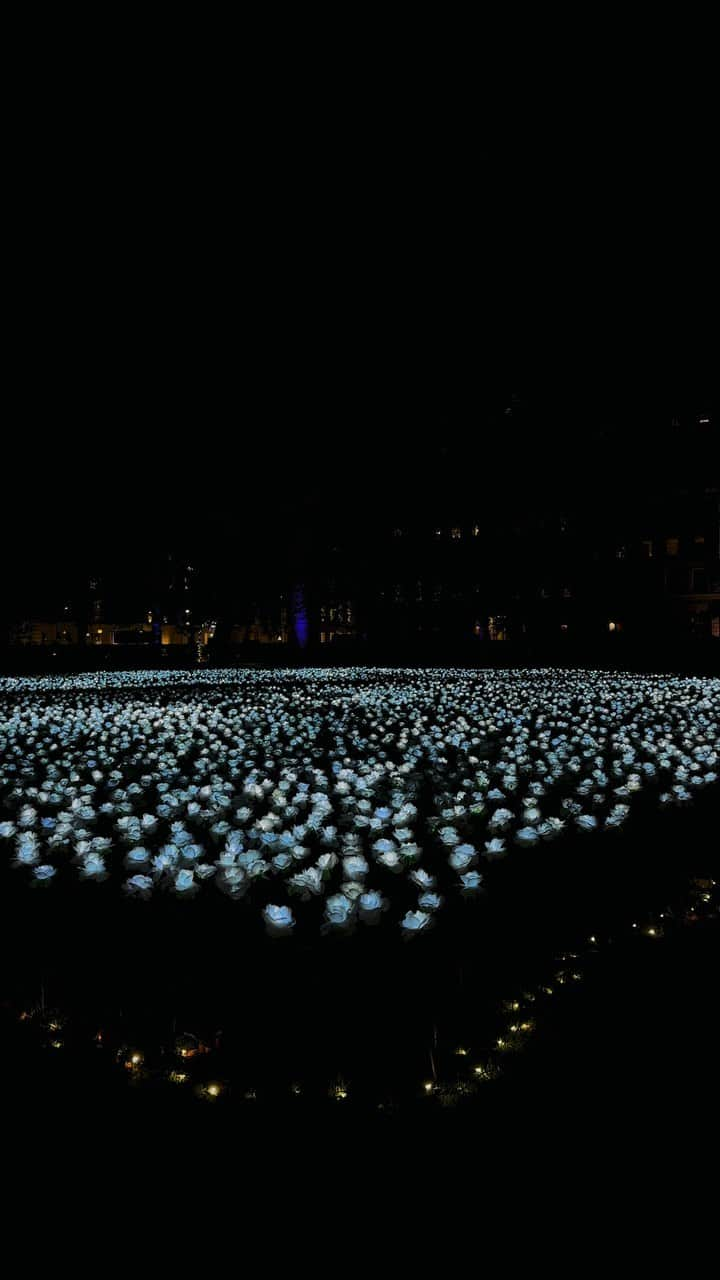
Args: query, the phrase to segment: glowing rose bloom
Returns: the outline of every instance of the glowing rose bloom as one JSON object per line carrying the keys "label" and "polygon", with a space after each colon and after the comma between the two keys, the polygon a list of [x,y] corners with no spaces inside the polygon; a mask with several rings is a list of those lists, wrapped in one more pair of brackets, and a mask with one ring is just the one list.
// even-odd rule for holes
{"label": "glowing rose bloom", "polygon": [[420,895],[418,902],[419,907],[424,911],[431,912],[439,910],[443,900],[440,894],[428,891]]}
{"label": "glowing rose bloom", "polygon": [[408,911],[401,922],[401,928],[406,937],[412,937],[416,936],[421,932],[427,929],[430,924],[432,917],[430,913],[419,910],[414,911]]}
{"label": "glowing rose bloom", "polygon": [[448,861],[453,870],[460,871],[465,871],[476,859],[477,853],[473,845],[463,844],[457,846],[449,856]]}
{"label": "glowing rose bloom", "polygon": [[153,868],[160,874],[172,868],[175,864],[177,860],[177,854],[173,856],[163,850],[159,854],[152,859]]}
{"label": "glowing rose bloom", "polygon": [[522,847],[528,847],[537,843],[539,839],[536,829],[532,827],[525,827],[520,829],[515,833],[514,840],[516,844]]}
{"label": "glowing rose bloom", "polygon": [[6,821],[1,823],[0,824],[0,838],[9,839],[15,834],[15,825],[10,821]]}
{"label": "glowing rose bloom", "polygon": [[195,888],[194,874],[192,869],[182,869],[176,872],[174,883],[174,888],[176,892],[180,894],[188,892]]}
{"label": "glowing rose bloom", "polygon": [[201,879],[208,879],[216,874],[216,869],[213,865],[205,863],[197,863],[194,869],[196,876]]}
{"label": "glowing rose bloom", "polygon": [[240,855],[238,853],[226,848],[222,851],[220,855],[216,860],[216,865],[219,867],[227,867],[235,865]]}
{"label": "glowing rose bloom", "polygon": [[357,902],[364,890],[364,885],[362,881],[344,881],[340,887],[340,891],[353,902]]}
{"label": "glowing rose bloom", "polygon": [[383,854],[396,853],[397,847],[393,840],[386,838],[380,838],[373,843],[373,849],[376,853],[381,855]]}
{"label": "glowing rose bloom", "polygon": [[394,873],[399,873],[402,869],[403,865],[398,852],[394,850],[388,852],[384,852],[377,858],[377,862]]}
{"label": "glowing rose bloom", "polygon": [[201,858],[205,852],[203,846],[196,844],[185,844],[180,851],[182,859],[185,861],[194,863],[196,860]]}
{"label": "glowing rose bloom", "polygon": [[173,823],[171,830],[173,843],[177,848],[182,850],[184,846],[189,845],[192,841],[192,837],[189,832],[178,823]]}
{"label": "glowing rose bloom", "polygon": [[315,866],[304,870],[292,876],[288,882],[290,890],[300,894],[303,900],[307,900],[313,896],[319,896],[322,892],[323,885],[321,872]]}
{"label": "glowing rose bloom", "polygon": [[403,827],[395,827],[394,833],[395,837],[401,844],[411,842],[414,834],[412,829]]}
{"label": "glowing rose bloom", "polygon": [[393,825],[401,827],[407,822],[412,821],[417,815],[417,809],[415,805],[411,803],[405,803],[393,817]]}
{"label": "glowing rose bloom", "polygon": [[349,923],[354,909],[353,904],[344,894],[337,894],[328,898],[325,904],[324,918],[331,927],[342,928]]}
{"label": "glowing rose bloom", "polygon": [[26,832],[17,837],[16,843],[16,861],[18,865],[32,865],[38,862],[40,855],[37,839],[33,832]]}
{"label": "glowing rose bloom", "polygon": [[417,868],[410,873],[410,878],[413,883],[423,890],[434,889],[436,882],[436,878],[428,873],[422,868]]}
{"label": "glowing rose bloom", "polygon": [[148,862],[151,856],[148,850],[142,846],[138,846],[129,850],[124,860],[126,866],[142,865]]}
{"label": "glowing rose bloom", "polygon": [[507,852],[505,845],[505,839],[500,837],[495,837],[485,843],[485,852],[484,856],[489,860],[505,857]]}
{"label": "glowing rose bloom", "polygon": [[271,860],[271,867],[277,872],[282,873],[288,870],[292,866],[293,862],[292,855],[286,850],[275,855]]}
{"label": "glowing rose bloom", "polygon": [[56,873],[56,868],[48,864],[43,864],[34,868],[34,875],[37,880],[42,881],[46,881],[53,877]]}
{"label": "glowing rose bloom", "polygon": [[295,924],[291,909],[287,906],[271,905],[265,907],[262,914],[269,934],[273,936],[278,936],[290,933]]}
{"label": "glowing rose bloom", "polygon": [[553,839],[560,835],[565,826],[564,821],[558,818],[550,817],[538,825],[538,832],[543,840]]}
{"label": "glowing rose bloom", "polygon": [[474,870],[461,874],[460,879],[463,894],[471,895],[475,893],[480,889],[483,879],[482,874]]}
{"label": "glowing rose bloom", "polygon": [[131,895],[146,898],[150,896],[153,885],[152,878],[146,875],[138,874],[129,878],[125,883],[125,891]]}
{"label": "glowing rose bloom", "polygon": [[366,876],[369,870],[369,865],[365,858],[361,855],[351,855],[343,858],[343,868],[344,874],[352,880],[361,880]]}
{"label": "glowing rose bloom", "polygon": [[515,816],[510,809],[502,808],[498,808],[492,815],[489,821],[488,826],[490,830],[505,830]]}
{"label": "glowing rose bloom", "polygon": [[460,843],[460,837],[453,827],[446,826],[439,831],[439,836],[443,844],[449,846],[453,846]]}
{"label": "glowing rose bloom", "polygon": [[598,824],[597,818],[595,816],[586,814],[580,814],[575,820],[577,826],[580,830],[585,832],[595,830]]}
{"label": "glowing rose bloom", "polygon": [[323,879],[327,879],[338,863],[338,858],[336,854],[332,852],[327,852],[320,855],[318,859],[317,866],[323,877]]}
{"label": "glowing rose bloom", "polygon": [[269,864],[259,857],[257,857],[251,862],[247,868],[247,875],[249,879],[254,880],[262,877],[266,875],[270,869]]}
{"label": "glowing rose bloom", "polygon": [[360,918],[364,923],[373,924],[378,922],[381,915],[387,908],[387,904],[381,893],[374,890],[369,890],[362,893],[358,899]]}
{"label": "glowing rose bloom", "polygon": [[80,872],[81,879],[104,879],[106,874],[105,862],[101,855],[90,854],[86,857]]}
{"label": "glowing rose bloom", "polygon": [[418,861],[422,854],[422,848],[415,843],[401,844],[399,852],[402,859],[405,864],[410,865]]}

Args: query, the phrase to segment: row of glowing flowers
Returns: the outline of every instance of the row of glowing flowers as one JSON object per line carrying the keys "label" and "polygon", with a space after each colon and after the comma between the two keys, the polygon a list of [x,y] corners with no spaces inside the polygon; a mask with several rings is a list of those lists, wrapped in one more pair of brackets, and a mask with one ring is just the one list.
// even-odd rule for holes
{"label": "row of glowing flowers", "polygon": [[[378,921],[391,902],[383,891],[366,883],[371,870],[405,876],[418,891],[417,905],[399,920],[406,937],[427,931],[443,901],[439,880],[451,869],[454,888],[466,896],[480,892],[484,879],[477,862],[505,856],[508,839],[521,848],[553,840],[570,827],[582,832],[622,829],[633,797],[647,787],[658,788],[660,804],[685,804],[697,789],[717,781],[719,681],[564,672],[499,673],[372,671],[208,674],[183,693],[184,673],[154,673],[144,686],[139,673],[115,678],[121,691],[112,697],[90,681],[52,681],[33,699],[31,681],[0,694],[3,802],[14,815],[0,823],[0,835],[15,841],[15,864],[29,868],[36,882],[52,882],[59,868],[46,855],[71,850],[82,879],[102,881],[118,842],[125,846],[126,893],[144,899],[159,885],[191,898],[207,880],[236,900],[271,877],[299,900],[323,897],[338,872],[341,884],[324,899],[324,925],[333,930]],[[296,918],[289,904],[275,901],[262,908],[267,929],[277,935],[292,931]],[[420,815],[415,801],[422,782],[432,786],[434,809]],[[337,744],[322,750],[315,745],[322,730]],[[114,825],[114,835],[94,834],[98,821]],[[168,691],[169,702],[152,701],[157,686]],[[543,811],[552,796],[563,816]]]}

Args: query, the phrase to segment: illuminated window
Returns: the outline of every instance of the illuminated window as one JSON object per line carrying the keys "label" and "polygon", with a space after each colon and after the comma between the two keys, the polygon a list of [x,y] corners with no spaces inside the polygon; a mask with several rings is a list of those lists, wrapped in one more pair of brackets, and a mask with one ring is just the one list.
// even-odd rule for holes
{"label": "illuminated window", "polygon": [[641,545],[644,557],[649,559],[653,557],[653,543],[651,539],[647,539],[642,541]]}
{"label": "illuminated window", "polygon": [[696,534],[694,537],[694,543],[697,545],[705,545],[705,538],[704,534]]}
{"label": "illuminated window", "polygon": [[677,556],[679,553],[679,538],[675,537],[666,538],[665,547],[667,556]]}
{"label": "illuminated window", "polygon": [[438,528],[434,530],[434,536],[439,539],[442,535],[442,530]]}
{"label": "illuminated window", "polygon": [[458,527],[453,527],[450,532],[451,532],[451,538],[454,540],[459,540],[461,537],[461,529]]}
{"label": "illuminated window", "polygon": [[617,621],[608,621],[608,630],[612,633],[616,633],[622,631],[622,624]]}
{"label": "illuminated window", "polygon": [[623,544],[616,547],[615,555],[617,559],[624,560],[626,557],[626,548]]}
{"label": "illuminated window", "polygon": [[472,528],[472,537],[478,537],[480,532],[480,527],[476,523]]}
{"label": "illuminated window", "polygon": [[720,616],[712,618],[711,629],[711,633],[714,638],[720,638]]}

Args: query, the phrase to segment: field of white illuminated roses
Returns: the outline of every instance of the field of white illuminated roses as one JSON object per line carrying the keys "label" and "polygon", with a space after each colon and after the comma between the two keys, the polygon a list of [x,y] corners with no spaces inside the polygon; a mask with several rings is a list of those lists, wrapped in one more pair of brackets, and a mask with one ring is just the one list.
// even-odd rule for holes
{"label": "field of white illuminated roses", "polygon": [[183,898],[220,892],[261,912],[269,933],[288,934],[311,902],[324,931],[344,930],[385,920],[411,938],[428,930],[447,898],[482,893],[485,865],[519,847],[536,848],[568,834],[622,830],[638,794],[650,792],[658,805],[690,804],[697,790],[717,782],[720,750],[720,680],[552,670],[525,671],[305,669],[298,671],[140,672],[0,679],[0,841],[18,875],[51,889],[62,880],[115,881],[130,898],[145,899],[167,892]]}

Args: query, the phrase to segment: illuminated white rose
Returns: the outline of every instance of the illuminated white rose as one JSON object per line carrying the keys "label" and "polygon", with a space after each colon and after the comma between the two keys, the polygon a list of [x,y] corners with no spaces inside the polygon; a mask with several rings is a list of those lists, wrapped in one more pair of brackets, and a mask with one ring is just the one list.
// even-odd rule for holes
{"label": "illuminated white rose", "polygon": [[481,874],[475,870],[471,870],[461,875],[460,879],[463,895],[472,895],[478,892],[481,887],[483,878]]}
{"label": "illuminated white rose", "polygon": [[269,905],[263,911],[263,917],[268,933],[278,936],[289,933],[294,926],[293,914],[289,906]]}
{"label": "illuminated white rose", "polygon": [[47,881],[56,875],[56,868],[48,864],[42,864],[34,868],[34,875],[37,880],[42,881]]}
{"label": "illuminated white rose", "polygon": [[457,871],[464,871],[473,864],[477,857],[477,853],[473,845],[463,844],[455,847],[448,859],[450,866]]}
{"label": "illuminated white rose", "polygon": [[350,920],[354,909],[353,904],[344,894],[337,894],[328,898],[325,905],[325,919],[330,926],[340,928],[346,926]]}
{"label": "illuminated white rose", "polygon": [[505,840],[500,837],[495,837],[485,843],[485,857],[492,860],[506,856]]}
{"label": "illuminated white rose", "polygon": [[405,935],[409,937],[413,937],[426,930],[430,924],[432,917],[430,913],[420,910],[407,912],[401,923],[401,927]]}
{"label": "illuminated white rose", "polygon": [[381,915],[387,908],[387,904],[381,893],[374,890],[369,890],[362,893],[358,899],[358,903],[360,916],[364,923],[376,923],[379,919]]}

